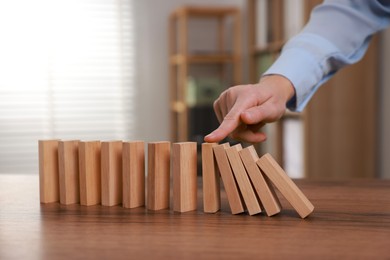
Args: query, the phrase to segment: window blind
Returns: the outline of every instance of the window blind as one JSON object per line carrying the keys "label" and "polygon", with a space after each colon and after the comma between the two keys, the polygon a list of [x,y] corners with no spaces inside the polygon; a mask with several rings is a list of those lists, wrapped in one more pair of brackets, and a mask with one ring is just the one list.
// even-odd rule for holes
{"label": "window blind", "polygon": [[41,0],[27,1],[0,1],[0,162],[0,173],[38,173],[38,151],[37,140],[57,138],[66,140],[71,139],[89,140],[132,139],[133,131],[135,90],[134,85],[134,24],[132,0]]}

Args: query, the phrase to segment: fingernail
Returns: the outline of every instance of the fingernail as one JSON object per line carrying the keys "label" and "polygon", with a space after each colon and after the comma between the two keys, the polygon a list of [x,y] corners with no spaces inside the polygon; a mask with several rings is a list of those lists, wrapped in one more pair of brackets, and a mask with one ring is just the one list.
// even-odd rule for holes
{"label": "fingernail", "polygon": [[215,137],[215,134],[213,132],[204,137],[205,140],[210,140],[210,138],[212,142]]}
{"label": "fingernail", "polygon": [[205,138],[211,138],[215,135],[212,133],[211,133],[207,135],[206,134]]}

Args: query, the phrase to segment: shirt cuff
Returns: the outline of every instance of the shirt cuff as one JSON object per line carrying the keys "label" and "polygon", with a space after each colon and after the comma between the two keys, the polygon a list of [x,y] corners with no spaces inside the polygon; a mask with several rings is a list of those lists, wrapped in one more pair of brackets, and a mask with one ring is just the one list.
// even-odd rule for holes
{"label": "shirt cuff", "polygon": [[277,74],[286,77],[294,85],[296,96],[295,94],[296,103],[291,100],[287,103],[287,107],[291,110],[301,112],[316,90],[315,85],[321,80],[323,73],[316,60],[306,52],[298,48],[284,50],[282,54],[263,75]]}

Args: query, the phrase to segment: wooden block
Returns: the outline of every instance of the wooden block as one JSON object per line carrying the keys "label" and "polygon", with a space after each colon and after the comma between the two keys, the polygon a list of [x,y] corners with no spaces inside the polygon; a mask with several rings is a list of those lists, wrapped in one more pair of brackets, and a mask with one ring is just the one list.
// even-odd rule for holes
{"label": "wooden block", "polygon": [[170,142],[154,142],[148,144],[148,163],[147,186],[147,209],[152,210],[158,210],[165,209],[169,208],[170,186]]}
{"label": "wooden block", "polygon": [[96,205],[101,203],[101,145],[100,141],[90,141],[86,142],[79,142],[79,164],[80,186],[80,204],[85,206]]}
{"label": "wooden block", "polygon": [[80,199],[79,178],[79,161],[78,148],[79,140],[73,140],[71,141],[59,141],[58,152],[59,172],[60,194],[60,203],[65,205],[79,203]]}
{"label": "wooden block", "polygon": [[265,179],[259,168],[256,163],[259,158],[255,149],[252,145],[248,147],[243,149],[239,153],[241,158],[250,178],[253,185],[267,214],[268,216],[272,216],[280,212],[281,208],[280,203],[271,184],[267,183],[267,179]]}
{"label": "wooden block", "polygon": [[281,193],[289,202],[302,218],[306,217],[314,210],[314,206],[312,204],[295,184],[287,175],[284,171],[279,165],[273,158],[270,154],[266,154],[260,158],[257,163],[260,168],[264,173],[272,182]]}
{"label": "wooden block", "polygon": [[229,143],[225,143],[220,145],[214,146],[213,149],[217,163],[219,169],[226,193],[231,210],[232,214],[238,214],[244,212],[244,209],[240,194],[236,184],[228,159],[226,154],[225,149],[230,147]]}
{"label": "wooden block", "polygon": [[197,142],[182,142],[180,143],[174,143],[172,146],[172,159],[173,181],[173,210],[177,212],[183,212],[192,211],[197,209]]}
{"label": "wooden block", "polygon": [[128,208],[132,208],[139,207],[145,205],[145,146],[144,142],[140,141],[135,141],[133,142],[124,142],[123,145],[122,157],[123,167],[123,207]]}
{"label": "wooden block", "polygon": [[239,155],[239,151],[243,149],[240,144],[234,146],[226,149],[226,153],[228,158],[236,180],[242,196],[247,208],[250,215],[254,215],[260,213],[261,213],[261,208],[247,173]]}
{"label": "wooden block", "polygon": [[38,140],[39,160],[39,173],[40,195],[40,202],[45,203],[58,202],[60,198],[59,183],[59,177],[58,154],[58,146],[59,140]]}
{"label": "wooden block", "polygon": [[101,186],[102,206],[111,206],[118,205],[122,203],[122,141],[112,141],[108,142],[101,142]]}
{"label": "wooden block", "polygon": [[216,162],[214,158],[213,147],[217,145],[216,143],[202,143],[202,170],[203,192],[203,205],[205,213],[214,213],[220,210],[220,174],[217,167]]}

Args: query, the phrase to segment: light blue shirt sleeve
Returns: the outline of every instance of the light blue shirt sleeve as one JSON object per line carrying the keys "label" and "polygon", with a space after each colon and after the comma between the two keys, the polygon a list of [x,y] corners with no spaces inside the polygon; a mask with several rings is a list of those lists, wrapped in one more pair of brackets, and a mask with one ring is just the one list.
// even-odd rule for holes
{"label": "light blue shirt sleeve", "polygon": [[354,63],[361,59],[366,51],[372,35],[388,26],[390,22],[390,0],[328,0],[314,9],[311,14],[310,20],[301,32],[287,42],[283,48],[281,55],[274,63],[263,75],[277,74],[285,77],[291,81],[294,86],[296,94],[293,99],[287,105],[290,110],[298,111],[302,111],[318,88],[344,66]]}

